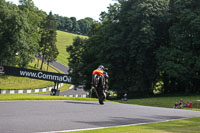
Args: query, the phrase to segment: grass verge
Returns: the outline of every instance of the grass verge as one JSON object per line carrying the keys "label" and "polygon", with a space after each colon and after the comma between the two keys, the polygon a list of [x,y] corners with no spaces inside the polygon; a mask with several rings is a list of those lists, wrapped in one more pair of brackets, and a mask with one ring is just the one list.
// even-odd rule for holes
{"label": "grass verge", "polygon": [[6,76],[0,76],[0,89],[30,89],[43,88],[49,86],[53,86],[54,83],[53,82],[40,80],[27,78],[22,77]]}
{"label": "grass verge", "polygon": [[[32,89],[43,88],[51,86],[55,85],[54,84],[54,83],[50,81],[46,81],[42,80],[34,79],[24,77],[8,76],[4,75],[0,75],[0,89]],[[28,69],[29,69],[39,70],[39,66],[38,68],[34,68],[35,64],[37,64],[37,59],[34,60],[34,61],[29,64]],[[48,70],[50,72],[56,72],[56,73],[60,72],[59,70],[51,66],[51,68],[49,65]],[[47,69],[47,65],[45,62],[43,69],[43,71],[46,71]]]}
{"label": "grass verge", "polygon": [[139,125],[131,126],[117,127],[113,127],[109,128],[92,130],[82,131],[72,132],[75,133],[199,133],[200,131],[200,117],[196,117],[196,118],[185,119],[179,120],[175,120],[166,122],[154,123]]}
{"label": "grass verge", "polygon": [[172,96],[160,97],[146,98],[132,99],[128,99],[128,101],[115,100],[115,102],[118,102],[128,104],[140,105],[149,106],[158,107],[173,108],[173,107],[175,103],[175,102],[179,102],[181,98],[185,102],[191,102],[193,103],[192,108],[183,108],[186,109],[199,110],[200,112],[200,101],[199,102],[196,100],[200,100],[200,96],[200,95],[192,95],[190,96]]}
{"label": "grass verge", "polygon": [[3,94],[5,95],[0,95],[0,101],[7,101],[22,100],[74,100],[89,101],[97,101],[97,99],[91,98],[86,98],[72,97],[56,96],[45,95],[31,94],[11,94],[13,95],[9,94]]}
{"label": "grass verge", "polygon": [[[60,92],[64,91],[69,90],[69,89],[71,85],[72,84],[64,84],[63,86],[59,88]],[[35,94],[50,94],[52,92],[50,91],[46,91],[48,92],[44,92],[34,93]]]}

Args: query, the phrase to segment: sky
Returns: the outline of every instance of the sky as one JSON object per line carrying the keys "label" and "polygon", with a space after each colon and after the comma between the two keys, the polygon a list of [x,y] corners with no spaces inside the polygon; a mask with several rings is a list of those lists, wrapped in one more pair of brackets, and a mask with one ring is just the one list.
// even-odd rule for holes
{"label": "sky", "polygon": [[[99,20],[99,16],[102,11],[107,11],[107,7],[111,4],[115,3],[117,1],[111,0],[33,0],[35,6],[44,11],[48,14],[51,10],[53,14],[57,14],[61,16],[70,17],[75,17],[78,19],[76,20],[83,19],[86,17],[90,17],[96,20]],[[5,0],[7,1],[14,2],[12,3],[18,4],[18,1],[20,0]]]}

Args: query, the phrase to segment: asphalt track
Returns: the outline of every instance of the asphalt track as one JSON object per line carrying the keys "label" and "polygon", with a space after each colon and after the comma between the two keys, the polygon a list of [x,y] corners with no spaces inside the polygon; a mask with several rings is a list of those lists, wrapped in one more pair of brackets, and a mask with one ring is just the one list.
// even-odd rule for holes
{"label": "asphalt track", "polygon": [[80,129],[105,127],[125,125],[142,123],[159,122],[170,120],[187,118],[194,117],[200,117],[200,112],[194,111],[176,109],[162,108],[132,105],[116,103],[106,102],[105,105],[100,105],[95,101],[0,101],[0,132],[5,133],[28,133],[43,132],[66,131]]}
{"label": "asphalt track", "polygon": [[55,61],[56,62],[52,62],[49,64],[55,67],[66,74],[69,74],[68,70],[69,72],[69,67],[67,67],[64,65],[60,63]]}

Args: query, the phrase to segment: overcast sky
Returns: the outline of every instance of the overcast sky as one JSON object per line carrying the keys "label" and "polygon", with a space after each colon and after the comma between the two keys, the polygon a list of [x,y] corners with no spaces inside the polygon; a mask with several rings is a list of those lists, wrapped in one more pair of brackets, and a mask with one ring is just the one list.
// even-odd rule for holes
{"label": "overcast sky", "polygon": [[[102,11],[107,11],[107,6],[108,8],[109,4],[113,4],[115,2],[112,0],[33,0],[35,5],[36,6],[40,9],[48,13],[49,13],[51,10],[53,14],[58,14],[61,16],[72,17],[76,17],[78,20],[86,17],[90,17],[96,20],[99,20],[99,16]],[[16,4],[18,4],[18,0],[7,0],[5,1],[10,1]]]}

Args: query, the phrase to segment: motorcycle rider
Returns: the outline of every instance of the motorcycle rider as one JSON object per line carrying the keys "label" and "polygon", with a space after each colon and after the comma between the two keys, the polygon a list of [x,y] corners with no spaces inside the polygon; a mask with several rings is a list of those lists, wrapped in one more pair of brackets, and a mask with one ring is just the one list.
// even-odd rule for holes
{"label": "motorcycle rider", "polygon": [[109,77],[107,71],[106,73],[107,68],[104,68],[103,64],[102,66],[101,64],[98,68],[93,71],[92,76],[92,84],[95,85],[93,84],[94,78],[95,73],[96,74],[102,77],[103,83],[103,89],[108,89],[108,79]]}

